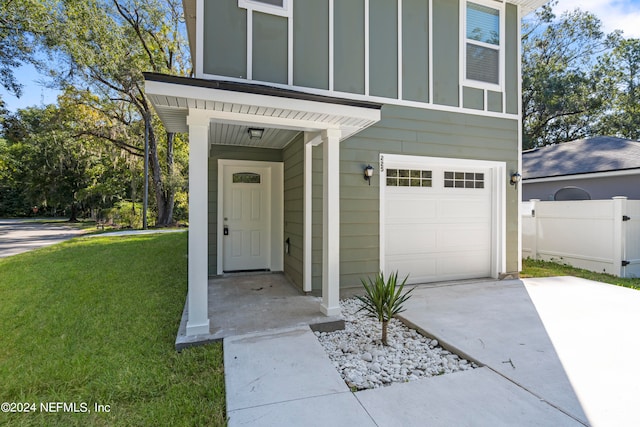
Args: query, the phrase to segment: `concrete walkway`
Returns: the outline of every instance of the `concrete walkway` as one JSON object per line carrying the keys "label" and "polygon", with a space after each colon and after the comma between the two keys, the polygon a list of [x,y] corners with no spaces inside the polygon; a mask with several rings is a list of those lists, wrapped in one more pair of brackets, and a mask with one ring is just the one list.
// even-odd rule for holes
{"label": "concrete walkway", "polygon": [[640,417],[640,405],[635,404],[639,393],[640,365],[633,362],[640,349],[635,328],[640,322],[640,292],[575,278],[546,278],[422,287],[416,290],[403,316],[406,320],[447,346],[483,364],[483,368],[353,393],[349,391],[313,334],[306,326],[230,337],[224,339],[227,410],[230,426],[316,426],[503,426],[636,426]]}
{"label": "concrete walkway", "polygon": [[22,219],[0,219],[0,258],[18,254],[42,247],[52,245],[82,235],[85,231],[66,223],[47,223],[35,222],[30,219],[26,220]]}

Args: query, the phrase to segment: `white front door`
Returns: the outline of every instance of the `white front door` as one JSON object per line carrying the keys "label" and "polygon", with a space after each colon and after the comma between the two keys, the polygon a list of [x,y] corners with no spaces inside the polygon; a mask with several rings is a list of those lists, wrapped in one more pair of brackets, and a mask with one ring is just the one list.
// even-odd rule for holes
{"label": "white front door", "polygon": [[270,250],[271,234],[271,169],[267,167],[236,165],[224,165],[223,174],[223,272],[269,269],[271,264]]}

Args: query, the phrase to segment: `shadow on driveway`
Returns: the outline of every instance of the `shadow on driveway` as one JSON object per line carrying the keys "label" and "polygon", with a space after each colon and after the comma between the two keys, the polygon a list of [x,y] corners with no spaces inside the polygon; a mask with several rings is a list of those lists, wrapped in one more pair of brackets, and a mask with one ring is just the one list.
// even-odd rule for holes
{"label": "shadow on driveway", "polygon": [[407,304],[408,310],[401,315],[409,323],[428,334],[438,337],[442,344],[481,363],[561,411],[584,424],[596,426],[632,426],[640,420],[640,408],[636,401],[640,388],[640,368],[634,360],[640,349],[635,328],[640,322],[640,291],[570,277],[461,284],[448,286],[418,287]]}

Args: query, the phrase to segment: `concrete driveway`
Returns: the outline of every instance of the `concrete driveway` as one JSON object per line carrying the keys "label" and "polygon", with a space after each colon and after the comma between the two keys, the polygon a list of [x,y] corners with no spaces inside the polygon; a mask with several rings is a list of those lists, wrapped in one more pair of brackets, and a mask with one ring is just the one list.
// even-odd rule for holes
{"label": "concrete driveway", "polygon": [[65,240],[82,235],[85,231],[65,223],[37,223],[32,220],[14,219],[0,219],[0,258],[9,256],[29,251],[38,248],[58,243]]}
{"label": "concrete driveway", "polygon": [[444,343],[475,359],[553,407],[586,425],[599,426],[640,426],[640,406],[637,402],[640,391],[640,365],[637,361],[640,345],[637,329],[640,324],[640,291],[571,277],[556,277],[438,287],[416,290],[404,314],[406,320],[440,339]]}
{"label": "concrete driveway", "polygon": [[569,277],[459,283],[417,287],[402,318],[444,345],[484,365],[479,369],[351,393],[307,326],[224,338],[228,425],[270,426],[274,425],[345,426],[361,425],[396,426],[635,426],[640,425],[640,365],[636,360],[640,349],[637,328],[640,323],[640,291]]}

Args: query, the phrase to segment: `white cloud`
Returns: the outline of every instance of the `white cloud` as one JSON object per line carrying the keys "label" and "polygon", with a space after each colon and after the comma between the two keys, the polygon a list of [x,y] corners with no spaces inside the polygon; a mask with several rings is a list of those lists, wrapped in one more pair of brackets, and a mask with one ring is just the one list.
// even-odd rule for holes
{"label": "white cloud", "polygon": [[630,38],[640,38],[640,0],[560,0],[554,11],[558,14],[564,11],[579,8],[593,13],[602,21],[604,30],[610,32],[617,29],[622,30],[625,37]]}

